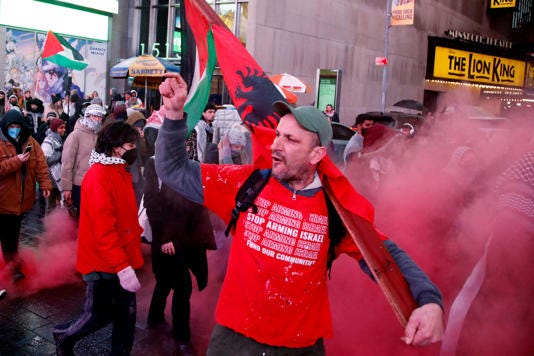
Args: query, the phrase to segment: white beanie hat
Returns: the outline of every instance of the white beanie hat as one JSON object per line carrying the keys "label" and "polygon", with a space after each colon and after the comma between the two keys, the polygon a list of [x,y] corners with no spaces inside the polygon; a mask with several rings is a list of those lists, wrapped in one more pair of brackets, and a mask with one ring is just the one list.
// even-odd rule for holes
{"label": "white beanie hat", "polygon": [[246,142],[246,138],[245,135],[242,130],[238,127],[232,127],[228,132],[228,137],[230,144],[234,145],[238,145],[245,146]]}
{"label": "white beanie hat", "polygon": [[84,114],[84,117],[87,118],[91,115],[102,117],[105,117],[106,113],[106,110],[100,105],[96,104],[92,104],[86,107]]}

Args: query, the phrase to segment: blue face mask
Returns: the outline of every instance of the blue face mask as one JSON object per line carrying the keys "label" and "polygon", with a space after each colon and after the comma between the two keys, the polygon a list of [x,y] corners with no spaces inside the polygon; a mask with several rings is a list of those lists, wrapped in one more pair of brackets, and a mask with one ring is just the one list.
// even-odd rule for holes
{"label": "blue face mask", "polygon": [[21,128],[19,127],[16,127],[12,128],[8,128],[7,132],[9,136],[13,138],[14,139],[18,137],[21,131]]}

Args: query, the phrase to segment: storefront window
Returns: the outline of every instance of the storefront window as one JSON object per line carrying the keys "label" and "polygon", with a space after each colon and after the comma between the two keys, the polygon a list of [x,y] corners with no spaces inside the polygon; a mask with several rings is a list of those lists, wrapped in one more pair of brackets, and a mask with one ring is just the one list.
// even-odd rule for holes
{"label": "storefront window", "polygon": [[246,44],[246,39],[248,16],[248,1],[234,0],[210,0],[209,2],[231,31],[240,39],[241,43]]}

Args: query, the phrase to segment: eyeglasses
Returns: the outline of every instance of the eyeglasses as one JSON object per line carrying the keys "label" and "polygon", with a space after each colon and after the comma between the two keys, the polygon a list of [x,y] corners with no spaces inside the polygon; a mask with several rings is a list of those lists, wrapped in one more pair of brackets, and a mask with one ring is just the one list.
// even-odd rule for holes
{"label": "eyeglasses", "polygon": [[48,70],[43,73],[45,73],[50,75],[54,75],[55,73],[57,76],[57,72],[56,71],[52,69],[53,70]]}

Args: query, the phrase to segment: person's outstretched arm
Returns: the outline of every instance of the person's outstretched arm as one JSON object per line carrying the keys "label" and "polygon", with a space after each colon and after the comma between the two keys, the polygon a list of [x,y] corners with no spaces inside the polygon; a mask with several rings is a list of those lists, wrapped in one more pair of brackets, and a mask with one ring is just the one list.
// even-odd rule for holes
{"label": "person's outstretched arm", "polygon": [[176,73],[167,73],[165,81],[161,84],[159,89],[163,99],[163,105],[165,109],[165,119],[160,129],[156,143],[156,171],[158,176],[162,182],[188,199],[199,204],[203,203],[203,193],[200,166],[198,162],[189,160],[187,154],[185,147],[185,138],[187,131],[187,127],[186,120],[187,116],[184,112],[184,106],[187,95],[187,85],[180,75]]}

